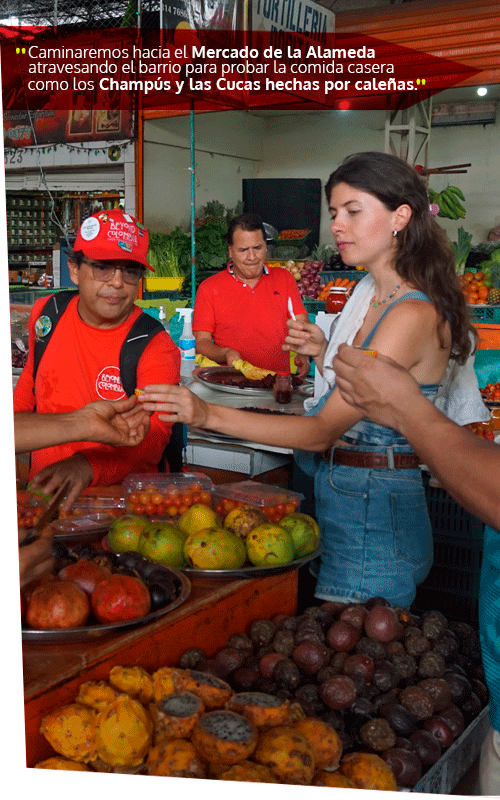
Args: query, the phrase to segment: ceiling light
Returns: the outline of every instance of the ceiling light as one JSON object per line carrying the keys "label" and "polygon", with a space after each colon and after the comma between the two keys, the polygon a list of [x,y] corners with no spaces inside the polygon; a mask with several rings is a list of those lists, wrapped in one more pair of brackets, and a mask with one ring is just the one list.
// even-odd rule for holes
{"label": "ceiling light", "polygon": [[478,87],[477,92],[478,95],[482,97],[486,95],[488,91],[489,90],[485,87]]}

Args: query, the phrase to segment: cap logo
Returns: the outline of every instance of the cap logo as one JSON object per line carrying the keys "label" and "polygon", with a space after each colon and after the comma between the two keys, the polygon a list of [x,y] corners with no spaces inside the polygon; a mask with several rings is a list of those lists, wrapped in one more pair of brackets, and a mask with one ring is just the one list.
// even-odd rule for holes
{"label": "cap logo", "polygon": [[85,241],[90,241],[94,239],[98,236],[100,228],[100,224],[98,219],[94,217],[88,217],[82,224],[80,229],[80,233],[82,237]]}
{"label": "cap logo", "polygon": [[118,246],[123,250],[127,252],[132,252],[132,246],[130,243],[119,240],[120,241],[117,241]]}

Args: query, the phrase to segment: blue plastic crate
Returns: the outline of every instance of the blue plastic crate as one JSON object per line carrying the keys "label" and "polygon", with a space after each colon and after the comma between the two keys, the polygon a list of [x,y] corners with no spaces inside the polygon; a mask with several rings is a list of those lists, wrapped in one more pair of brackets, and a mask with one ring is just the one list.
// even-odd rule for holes
{"label": "blue plastic crate", "polygon": [[468,307],[470,318],[473,323],[483,323],[500,324],[500,305],[469,305]]}

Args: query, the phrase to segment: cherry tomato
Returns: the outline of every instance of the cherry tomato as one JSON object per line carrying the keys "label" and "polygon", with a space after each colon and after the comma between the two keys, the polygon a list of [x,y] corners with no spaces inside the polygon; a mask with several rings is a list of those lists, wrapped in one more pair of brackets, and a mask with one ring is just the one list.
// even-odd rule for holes
{"label": "cherry tomato", "polygon": [[286,509],[285,504],[281,503],[275,506],[275,510],[278,515],[278,512],[281,516],[282,517],[285,515],[286,511]]}
{"label": "cherry tomato", "polygon": [[137,515],[143,515],[145,510],[145,506],[139,503],[134,505],[133,509],[133,513]]}
{"label": "cherry tomato", "polygon": [[190,487],[191,491],[196,492],[198,492],[202,490],[202,486],[201,485],[199,482],[194,482]]}
{"label": "cherry tomato", "polygon": [[290,514],[294,512],[296,507],[294,503],[293,503],[290,502],[285,504],[285,513],[286,515]]}
{"label": "cherry tomato", "polygon": [[151,499],[151,503],[155,505],[159,505],[163,504],[164,499],[162,494],[158,492],[156,492],[152,494]]}
{"label": "cherry tomato", "polygon": [[192,504],[192,494],[189,492],[184,492],[181,496],[182,504],[188,507]]}
{"label": "cherry tomato", "polygon": [[178,509],[178,514],[180,515],[184,513],[188,510],[189,506],[185,505],[181,505]]}
{"label": "cherry tomato", "polygon": [[150,496],[149,492],[142,492],[139,497],[139,503],[145,506],[146,505],[150,502]]}
{"label": "cherry tomato", "polygon": [[199,504],[201,501],[201,493],[196,492],[192,494],[191,499],[191,503],[194,504]]}
{"label": "cherry tomato", "polygon": [[177,515],[178,511],[177,507],[172,505],[171,505],[167,507],[166,511],[168,516],[170,517],[174,517]]}
{"label": "cherry tomato", "polygon": [[172,501],[172,505],[173,505],[178,509],[182,506],[182,502],[180,497],[178,496]]}
{"label": "cherry tomato", "polygon": [[144,513],[149,516],[151,516],[157,513],[157,506],[151,502],[145,505],[144,509]]}
{"label": "cherry tomato", "polygon": [[206,491],[201,491],[200,494],[200,502],[203,504],[211,506],[212,504],[212,497],[210,492]]}
{"label": "cherry tomato", "polygon": [[232,510],[236,507],[236,503],[234,501],[224,497],[223,502],[223,508],[228,512]]}
{"label": "cherry tomato", "polygon": [[134,505],[139,502],[139,493],[137,493],[133,492],[128,495],[128,501],[133,505]]}
{"label": "cherry tomato", "polygon": [[159,503],[161,504],[157,504],[156,509],[156,513],[160,516],[161,516],[165,515],[166,511],[166,505],[163,503]]}
{"label": "cherry tomato", "polygon": [[215,510],[217,514],[223,515],[224,511],[222,504],[217,504],[219,505],[216,505],[214,510]]}

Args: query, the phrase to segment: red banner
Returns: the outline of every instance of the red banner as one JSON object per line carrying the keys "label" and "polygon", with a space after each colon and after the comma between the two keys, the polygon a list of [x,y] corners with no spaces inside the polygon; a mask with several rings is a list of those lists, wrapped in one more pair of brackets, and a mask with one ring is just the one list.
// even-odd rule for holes
{"label": "red banner", "polygon": [[87,112],[101,110],[112,112],[134,110],[138,101],[147,109],[188,110],[194,102],[195,110],[210,111],[233,108],[393,109],[408,107],[427,97],[457,84],[474,74],[474,70],[458,63],[367,36],[339,35],[318,31],[315,36],[289,32],[192,30],[141,31],[134,29],[95,31],[76,31],[21,29],[14,35],[11,28],[2,45],[2,72],[5,111],[46,110],[56,112],[73,108],[74,114],[67,131],[75,136],[78,125],[91,125]]}

